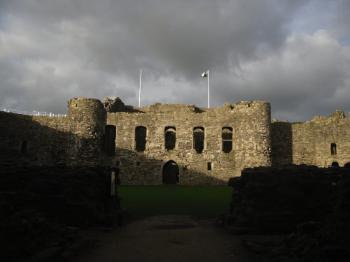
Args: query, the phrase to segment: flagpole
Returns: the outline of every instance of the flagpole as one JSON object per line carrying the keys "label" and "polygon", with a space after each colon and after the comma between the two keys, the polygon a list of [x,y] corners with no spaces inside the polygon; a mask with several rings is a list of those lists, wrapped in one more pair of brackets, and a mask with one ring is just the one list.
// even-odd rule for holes
{"label": "flagpole", "polygon": [[138,106],[140,109],[141,105],[141,97],[142,81],[142,77],[143,71],[141,68],[139,76],[139,97]]}
{"label": "flagpole", "polygon": [[208,108],[210,108],[210,72],[208,69],[207,73],[208,77]]}

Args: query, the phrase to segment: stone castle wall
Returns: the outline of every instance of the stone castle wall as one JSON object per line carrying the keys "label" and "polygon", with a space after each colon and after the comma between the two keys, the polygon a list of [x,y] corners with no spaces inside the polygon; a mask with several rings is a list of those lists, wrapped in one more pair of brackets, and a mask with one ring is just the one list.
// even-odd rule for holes
{"label": "stone castle wall", "polygon": [[75,165],[86,166],[91,165],[95,166],[99,164],[101,153],[101,148],[106,120],[106,113],[101,102],[95,99],[78,99],[73,99],[69,101],[68,117],[30,116],[11,113],[0,112],[0,147],[2,151],[0,161],[0,165],[43,165],[47,166],[60,165]]}
{"label": "stone castle wall", "polygon": [[[336,112],[329,117],[318,117],[303,123],[271,122],[270,104],[262,101],[245,101],[209,109],[201,109],[191,105],[176,105],[156,104],[138,109],[126,106],[119,99],[116,107],[112,100],[107,104],[118,112],[107,113],[102,103],[98,99],[74,98],[68,102],[68,115],[64,117],[30,116],[0,112],[0,165],[38,165],[99,166],[118,167],[122,184],[162,184],[164,165],[173,160],[179,168],[179,184],[224,184],[231,177],[240,175],[242,169],[249,167],[270,166],[280,166],[294,164],[304,164],[325,167],[336,163],[342,166],[350,162],[350,119],[341,112]],[[146,145],[144,152],[138,152],[135,147],[135,129],[138,125],[146,128]],[[193,144],[193,131],[194,127],[202,127],[204,131],[204,150],[197,154]],[[223,152],[222,131],[224,127],[232,128],[232,150],[227,153]],[[165,127],[173,127],[176,132],[175,148],[169,151],[165,147]],[[107,133],[108,124],[116,128],[113,134]],[[331,144],[336,145],[336,152],[331,153]],[[106,152],[106,148],[113,149],[111,154]]]}
{"label": "stone castle wall", "polygon": [[[299,123],[276,122],[272,123],[272,157],[274,165],[293,164],[302,164],[313,165],[321,167],[331,166],[335,162],[342,166],[350,162],[350,117],[345,117],[344,113],[338,111],[328,117],[316,117],[310,121]],[[332,154],[331,149],[331,144],[336,144],[336,152]]]}
{"label": "stone castle wall", "polygon": [[65,151],[69,143],[67,133],[70,131],[68,118],[62,117],[32,116],[28,116],[10,113],[0,112],[0,146],[2,153],[2,165],[5,160],[10,165],[20,165],[24,164],[43,165],[58,165],[67,162]]}
{"label": "stone castle wall", "polygon": [[[251,166],[271,166],[270,150],[271,146],[270,137],[270,105],[265,102],[253,101],[255,102],[243,102],[232,105],[228,104],[222,107],[211,109],[202,110],[190,105],[165,105],[157,104],[143,108],[138,112],[124,112],[108,113],[107,124],[116,126],[116,155],[114,160],[120,167],[122,184],[162,184],[162,167],[169,160],[175,161],[179,166],[179,184],[219,184],[226,183],[230,177],[240,175],[241,169]],[[143,126],[147,128],[147,137],[146,148],[144,152],[135,152],[135,130],[136,126]],[[205,131],[204,148],[203,153],[197,153],[193,147],[193,127],[203,127]],[[222,149],[222,127],[231,127],[233,131],[233,148],[231,152],[225,154]],[[165,150],[165,127],[176,127],[176,147],[172,150]],[[209,162],[212,170],[208,170]]]}

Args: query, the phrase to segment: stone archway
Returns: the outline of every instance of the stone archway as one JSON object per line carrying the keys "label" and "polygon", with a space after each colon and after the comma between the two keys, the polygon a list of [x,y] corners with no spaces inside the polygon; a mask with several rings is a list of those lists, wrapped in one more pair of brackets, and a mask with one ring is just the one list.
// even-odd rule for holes
{"label": "stone archway", "polygon": [[339,163],[337,162],[332,162],[331,167],[339,167]]}
{"label": "stone archway", "polygon": [[176,162],[175,162],[171,160],[164,164],[162,171],[162,180],[163,184],[175,184],[179,183],[179,167]]}

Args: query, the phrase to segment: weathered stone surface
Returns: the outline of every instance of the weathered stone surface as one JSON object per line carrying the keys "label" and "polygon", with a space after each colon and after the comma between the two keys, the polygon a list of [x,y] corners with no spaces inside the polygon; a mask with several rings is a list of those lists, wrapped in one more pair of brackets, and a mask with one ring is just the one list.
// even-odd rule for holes
{"label": "weathered stone surface", "polygon": [[[99,166],[117,167],[120,172],[120,180],[122,184],[141,184],[150,185],[163,183],[163,170],[167,163],[174,163],[178,169],[176,181],[181,184],[225,184],[229,178],[240,175],[241,170],[248,167],[271,166],[280,166],[292,164],[305,164],[326,167],[333,164],[343,166],[350,163],[350,118],[339,110],[329,117],[318,117],[303,123],[271,122],[270,104],[262,101],[244,101],[234,104],[226,104],[221,107],[207,109],[199,108],[193,105],[159,104],[150,105],[136,110],[126,105],[118,98],[105,100],[105,107],[111,112],[107,113],[103,105],[98,99],[84,98],[73,98],[68,103],[68,117],[29,116],[0,112],[0,148],[7,152],[0,160],[5,165],[36,165]],[[145,150],[136,150],[136,128],[141,126],[147,129],[144,144]],[[203,130],[204,137],[203,150],[194,150],[194,127]],[[223,129],[232,131],[232,150],[224,151]],[[166,130],[172,130],[176,138],[174,149],[165,148]],[[106,134],[107,124],[115,134]],[[336,148],[335,152],[331,152],[332,143]],[[116,141],[109,141],[111,137]]]}
{"label": "weathered stone surface", "polygon": [[122,112],[127,110],[127,109],[125,105],[122,100],[118,97],[106,97],[103,102],[104,107],[106,111],[111,113],[112,112]]}
{"label": "weathered stone surface", "polygon": [[[342,111],[337,111],[328,117],[316,117],[309,121],[301,123],[275,122],[272,123],[272,159],[273,165],[278,166],[289,164],[299,164],[314,165],[320,167],[326,167],[331,166],[335,161],[339,166],[343,166],[350,162],[350,117],[346,117]],[[336,153],[332,155],[331,146],[333,142],[336,146]]]}
{"label": "weathered stone surface", "polygon": [[102,144],[104,136],[106,121],[106,113],[101,102],[97,99],[77,98],[73,98],[68,103],[68,117],[30,116],[10,113],[0,112],[0,147],[2,150],[0,157],[0,165],[31,165],[38,166],[42,165],[51,166],[63,165],[76,166],[96,166],[100,165],[103,154],[102,149]]}
{"label": "weathered stone surface", "polygon": [[105,97],[104,100],[103,104],[105,109],[108,113],[123,112],[138,112],[138,110],[134,108],[130,105],[125,105],[123,101],[118,97]]}
{"label": "weathered stone surface", "polygon": [[[230,177],[240,175],[240,171],[245,167],[262,166],[271,166],[270,149],[270,106],[267,102],[255,101],[250,102],[242,102],[211,109],[200,109],[192,105],[178,105],[156,104],[142,108],[136,113],[130,113],[120,112],[107,114],[107,124],[116,126],[116,145],[117,149],[115,158],[112,162],[118,162],[120,166],[122,184],[162,184],[162,170],[165,163],[171,160],[176,162],[179,167],[179,184],[222,184],[227,182]],[[147,128],[147,137],[145,152],[135,152],[135,130],[136,126],[143,126]],[[197,153],[193,145],[193,131],[194,127],[203,127],[205,139],[203,153]],[[230,127],[233,131],[233,150],[228,153],[223,152],[222,143],[222,127]],[[165,145],[165,127],[173,127],[176,131],[176,141],[174,150],[166,150]],[[211,163],[211,170],[208,170],[208,163]]]}

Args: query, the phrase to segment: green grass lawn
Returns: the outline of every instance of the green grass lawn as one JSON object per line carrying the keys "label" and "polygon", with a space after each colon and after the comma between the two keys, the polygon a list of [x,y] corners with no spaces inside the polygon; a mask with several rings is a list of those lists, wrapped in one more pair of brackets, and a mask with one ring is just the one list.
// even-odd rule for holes
{"label": "green grass lawn", "polygon": [[206,218],[215,217],[228,211],[231,198],[231,188],[227,186],[169,186],[164,185],[160,186],[119,186],[118,191],[121,198],[121,206],[125,209],[135,218],[140,218],[148,216],[170,214],[183,214]]}

